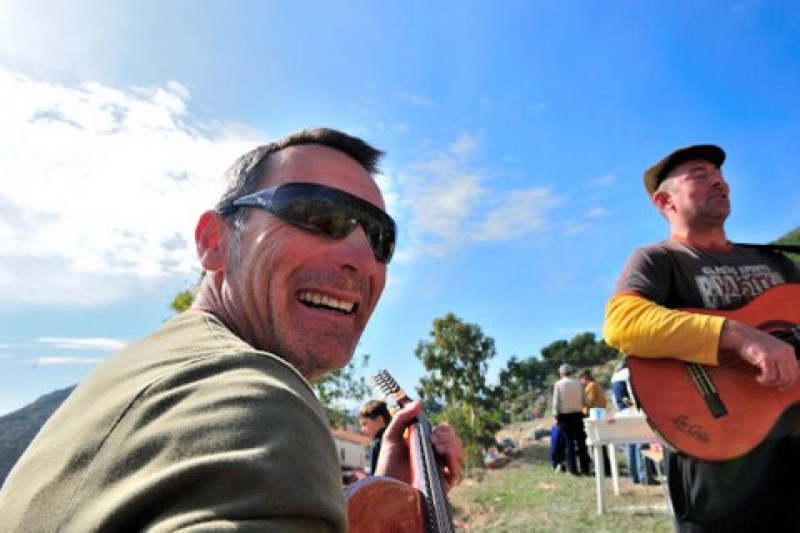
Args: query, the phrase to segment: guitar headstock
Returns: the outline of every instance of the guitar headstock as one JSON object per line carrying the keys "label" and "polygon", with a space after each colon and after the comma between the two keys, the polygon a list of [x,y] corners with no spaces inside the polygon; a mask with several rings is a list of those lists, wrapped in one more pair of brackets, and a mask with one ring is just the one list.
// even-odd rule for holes
{"label": "guitar headstock", "polygon": [[376,392],[382,394],[388,398],[393,398],[400,406],[411,400],[387,370],[381,370],[376,374],[370,380]]}

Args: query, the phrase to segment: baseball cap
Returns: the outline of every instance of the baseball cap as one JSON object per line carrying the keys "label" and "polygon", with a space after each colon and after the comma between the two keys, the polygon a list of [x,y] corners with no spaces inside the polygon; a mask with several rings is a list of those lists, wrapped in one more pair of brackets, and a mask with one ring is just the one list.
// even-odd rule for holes
{"label": "baseball cap", "polygon": [[564,363],[560,365],[559,369],[559,373],[567,374],[571,374],[574,370],[573,366],[567,363]]}
{"label": "baseball cap", "polygon": [[696,159],[706,160],[712,163],[718,167],[721,167],[726,157],[724,150],[718,146],[711,144],[699,144],[685,147],[676,150],[648,169],[644,174],[644,185],[649,197],[653,195],[659,185],[674,168],[688,161]]}

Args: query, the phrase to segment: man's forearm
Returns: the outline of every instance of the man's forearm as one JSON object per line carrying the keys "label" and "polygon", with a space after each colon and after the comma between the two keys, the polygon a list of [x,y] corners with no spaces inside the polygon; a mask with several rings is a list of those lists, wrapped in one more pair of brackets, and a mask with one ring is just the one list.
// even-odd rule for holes
{"label": "man's forearm", "polygon": [[643,357],[671,357],[686,361],[707,364],[717,364],[719,334],[724,321],[723,317],[701,314],[666,308],[641,296],[630,294],[614,296],[607,305],[603,332],[605,341],[625,354]]}

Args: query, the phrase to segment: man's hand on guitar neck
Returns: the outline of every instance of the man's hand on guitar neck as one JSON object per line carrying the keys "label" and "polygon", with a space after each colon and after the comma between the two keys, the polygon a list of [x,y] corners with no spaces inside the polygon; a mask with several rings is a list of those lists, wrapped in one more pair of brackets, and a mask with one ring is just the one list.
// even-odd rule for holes
{"label": "man's hand on guitar neck", "polygon": [[[418,401],[411,401],[400,410],[394,414],[383,435],[379,459],[376,468],[376,474],[391,477],[407,483],[410,483],[410,456],[406,432],[407,427],[411,424],[422,410],[422,404]],[[466,456],[461,439],[456,434],[452,427],[446,424],[439,424],[432,429],[431,442],[435,451],[443,460],[443,464],[440,470],[446,491],[460,481],[462,466]]]}
{"label": "man's hand on guitar neck", "polygon": [[757,367],[759,371],[756,381],[762,385],[776,387],[781,391],[793,386],[800,375],[800,367],[793,346],[767,333],[732,319],[727,319],[724,323],[721,332],[719,343],[720,353],[729,353],[737,356]]}
{"label": "man's hand on guitar neck", "polygon": [[454,430],[449,424],[444,423],[435,426],[432,431],[431,440],[434,449],[437,455],[442,458],[444,464],[440,467],[440,471],[446,490],[448,491],[461,481],[461,475],[463,464],[466,458],[466,453],[463,447],[463,443]]}

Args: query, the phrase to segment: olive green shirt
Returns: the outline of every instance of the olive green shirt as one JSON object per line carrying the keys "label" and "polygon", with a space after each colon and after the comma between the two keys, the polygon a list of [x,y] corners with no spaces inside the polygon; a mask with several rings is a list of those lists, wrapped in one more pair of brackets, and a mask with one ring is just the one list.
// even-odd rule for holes
{"label": "olive green shirt", "polygon": [[0,493],[0,529],[5,532],[180,531],[346,531],[346,514],[338,460],[325,413],[307,382],[294,368],[276,356],[256,350],[242,341],[210,314],[190,310],[168,321],[159,331],[113,355],[80,385],[45,425],[10,474]]}

